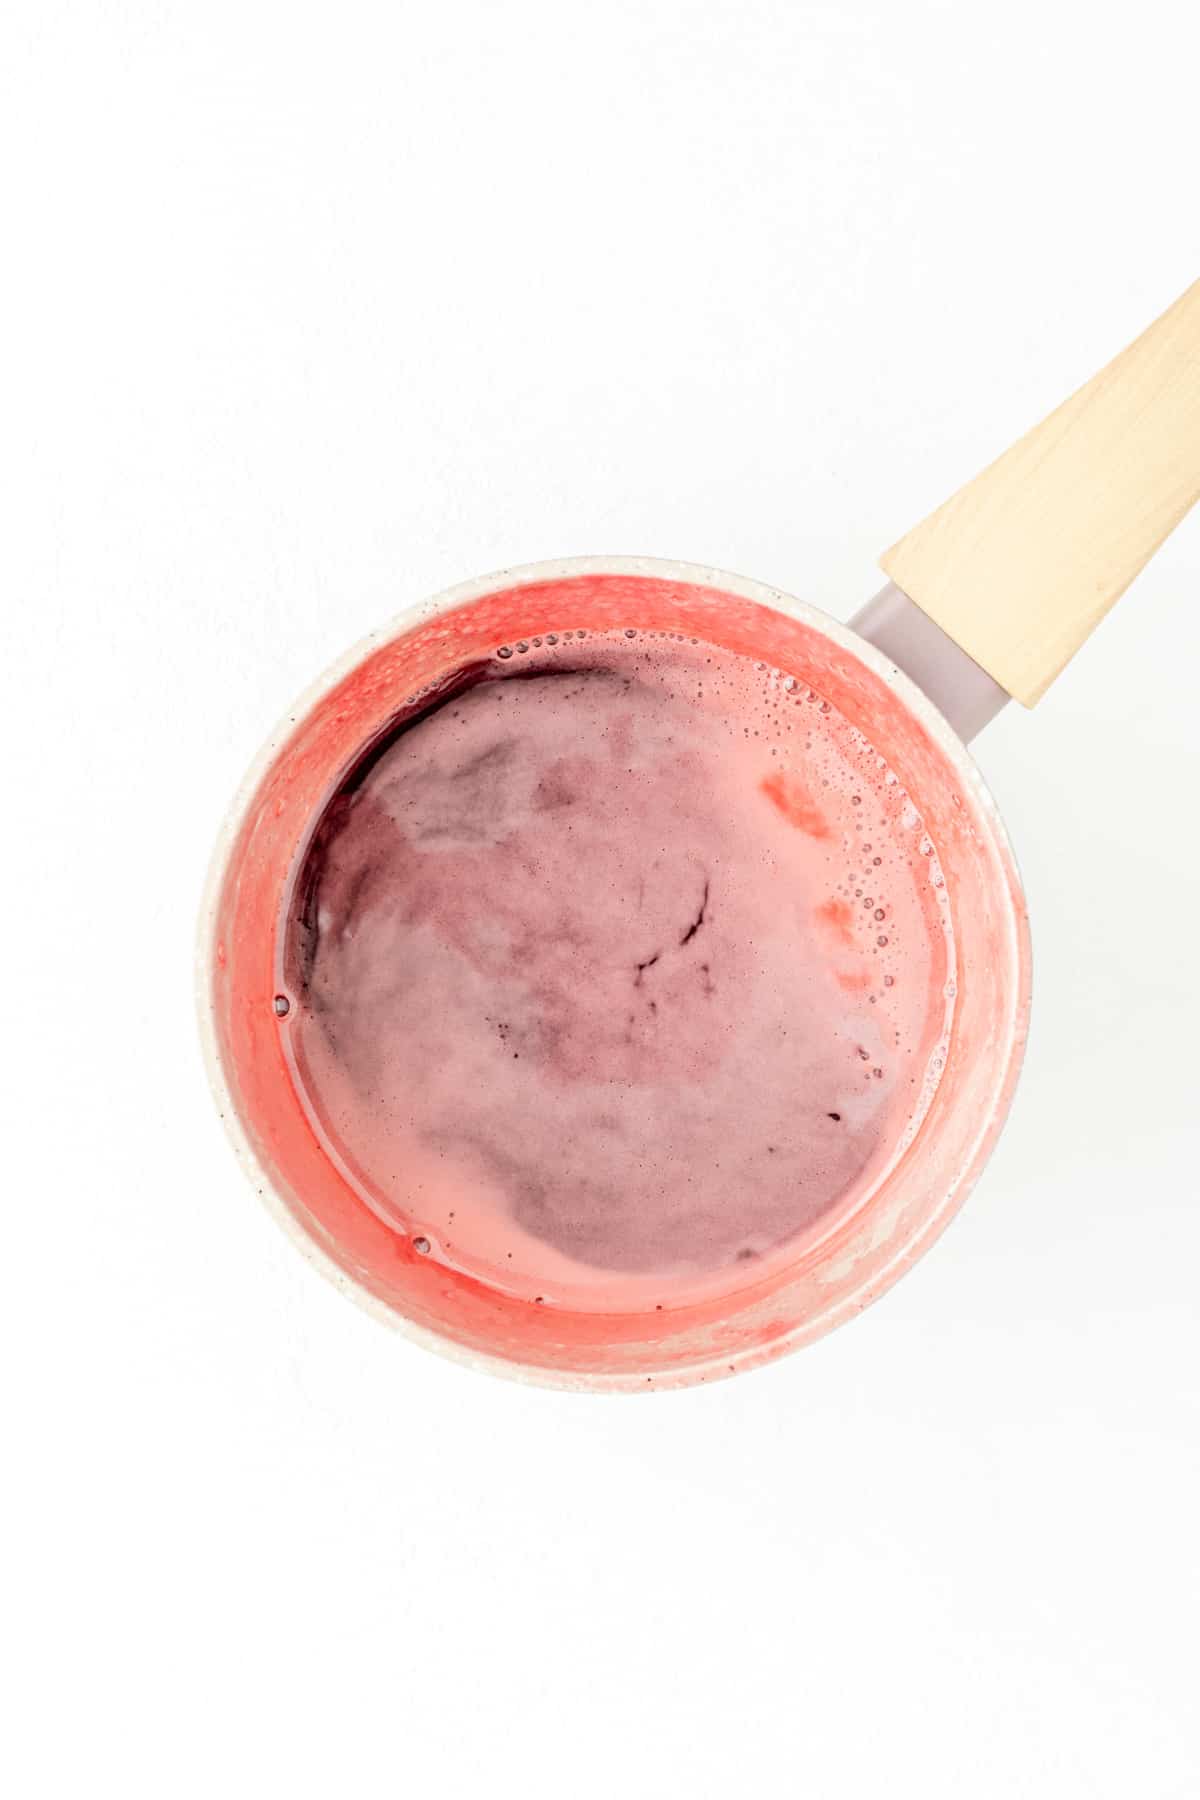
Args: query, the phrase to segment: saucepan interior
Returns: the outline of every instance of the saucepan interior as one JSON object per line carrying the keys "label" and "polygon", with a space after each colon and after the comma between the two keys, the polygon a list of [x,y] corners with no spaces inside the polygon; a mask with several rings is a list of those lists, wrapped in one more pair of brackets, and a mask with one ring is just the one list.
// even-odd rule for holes
{"label": "saucepan interior", "polygon": [[[587,559],[512,571],[464,586],[404,616],[348,657],[299,704],[259,757],[230,816],[214,859],[201,925],[200,1007],[211,1078],[235,1147],[257,1189],[311,1259],[373,1311],[433,1347],[502,1373],[561,1386],[619,1391],[685,1385],[744,1369],[805,1343],[857,1312],[893,1282],[939,1234],[967,1193],[1002,1123],[1019,1068],[1028,1007],[1029,955],[1024,903],[1014,861],[992,801],[966,751],[926,698],[871,647],[815,610],[754,582],[689,566],[630,559]],[[789,1265],[733,1297],[645,1313],[595,1313],[531,1306],[423,1256],[371,1211],[323,1149],[295,1092],[274,1010],[289,886],[325,800],[370,744],[407,711],[418,711],[463,669],[494,655],[498,645],[538,633],[629,626],[684,631],[784,671],[823,696],[864,732],[909,794],[937,853],[956,943],[957,1002],[937,1086],[916,1136],[876,1192]]]}

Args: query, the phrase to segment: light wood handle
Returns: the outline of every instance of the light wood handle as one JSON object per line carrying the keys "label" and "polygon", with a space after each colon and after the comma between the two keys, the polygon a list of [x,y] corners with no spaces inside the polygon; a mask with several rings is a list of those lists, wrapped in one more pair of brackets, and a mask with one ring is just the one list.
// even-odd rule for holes
{"label": "light wood handle", "polygon": [[1115,360],[880,558],[887,575],[1005,690],[1029,707],[1035,703],[1119,596],[1200,496],[1200,280]]}

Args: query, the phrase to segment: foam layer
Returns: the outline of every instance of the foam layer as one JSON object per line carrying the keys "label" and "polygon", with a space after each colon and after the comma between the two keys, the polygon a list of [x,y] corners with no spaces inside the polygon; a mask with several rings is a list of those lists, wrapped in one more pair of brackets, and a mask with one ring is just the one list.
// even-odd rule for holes
{"label": "foam layer", "polygon": [[327,810],[295,889],[282,1031],[313,1123],[375,1211],[437,1257],[533,1302],[619,1310],[671,1304],[748,1285],[834,1224],[875,1185],[916,1129],[941,1066],[954,996],[953,948],[936,858],[909,799],[862,735],[817,695],[779,673],[700,642],[630,631],[562,634],[501,647],[485,678],[406,726]]}

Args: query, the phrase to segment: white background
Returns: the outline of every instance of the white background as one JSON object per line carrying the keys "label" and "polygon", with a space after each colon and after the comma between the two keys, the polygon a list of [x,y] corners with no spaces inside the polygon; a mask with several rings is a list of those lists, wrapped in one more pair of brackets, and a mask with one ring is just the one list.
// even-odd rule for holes
{"label": "white background", "polygon": [[859,1322],[775,1367],[714,1388],[630,1401],[531,1392],[449,1366],[383,1331],[306,1268],[243,1184],[204,1090],[191,999],[194,914],[211,841],[242,768],[296,691],[359,636],[427,592],[514,561],[599,551],[672,555],[754,575],[846,616],[879,584],[875,555],[1111,355],[1200,273],[1194,7],[951,0],[445,0],[335,5],[16,2],[2,24],[4,489],[5,1049],[6,1625],[18,1669],[1,1759],[13,1795],[632,1796],[1195,1796],[1200,1782],[1197,1670],[1200,864],[1196,848],[1199,517],[1183,527],[1032,717],[1011,708],[977,746],[1023,858],[1036,939],[1034,1033],[1011,1125],[965,1213],[923,1264]]}

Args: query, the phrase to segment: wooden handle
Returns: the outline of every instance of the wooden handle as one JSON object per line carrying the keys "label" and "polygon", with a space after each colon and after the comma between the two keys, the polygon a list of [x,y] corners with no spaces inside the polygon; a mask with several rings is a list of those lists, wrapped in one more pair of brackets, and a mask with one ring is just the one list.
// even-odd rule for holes
{"label": "wooden handle", "polygon": [[1005,690],[1029,707],[1036,702],[1122,592],[1200,496],[1200,280],[1115,360],[880,558],[888,576]]}

